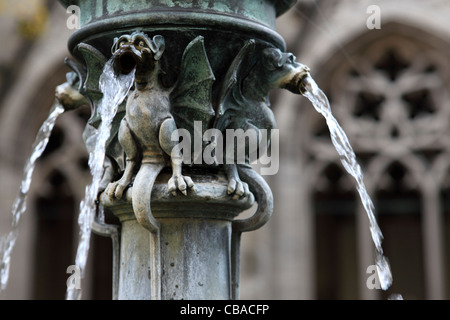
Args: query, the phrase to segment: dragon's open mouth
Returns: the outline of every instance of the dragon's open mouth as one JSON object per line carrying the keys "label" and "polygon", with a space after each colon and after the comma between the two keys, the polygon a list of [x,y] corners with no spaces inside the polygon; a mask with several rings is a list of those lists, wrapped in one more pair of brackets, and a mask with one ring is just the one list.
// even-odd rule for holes
{"label": "dragon's open mouth", "polygon": [[130,73],[134,69],[135,69],[137,65],[142,59],[142,53],[138,50],[132,45],[126,45],[117,50],[114,55],[115,63],[114,62],[115,71],[119,73],[126,74]]}
{"label": "dragon's open mouth", "polygon": [[129,73],[136,67],[137,63],[135,56],[133,53],[127,51],[120,55],[117,60],[117,65],[118,71],[119,71],[124,74],[128,74]]}

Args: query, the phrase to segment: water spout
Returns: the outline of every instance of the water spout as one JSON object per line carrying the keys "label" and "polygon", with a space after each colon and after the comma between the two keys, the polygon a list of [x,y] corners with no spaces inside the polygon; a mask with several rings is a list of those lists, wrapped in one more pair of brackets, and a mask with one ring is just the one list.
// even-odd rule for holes
{"label": "water spout", "polygon": [[[103,174],[106,149],[106,143],[110,136],[111,126],[114,117],[117,111],[118,106],[123,102],[132,86],[134,78],[134,69],[125,75],[121,74],[117,75],[114,71],[113,63],[115,59],[111,59],[106,63],[100,78],[100,86],[103,96],[98,108],[102,121],[93,138],[95,140],[94,149],[90,151],[89,160],[89,165],[92,177],[92,183],[86,187],[85,193],[85,197],[80,204],[80,211],[78,221],[80,232],[79,242],[76,255],[75,262],[80,271],[81,277],[83,277],[89,251],[92,226],[97,208],[97,200],[100,184]],[[67,288],[66,298],[69,300],[77,300],[81,299],[81,290],[76,288]]]}
{"label": "water spout", "polygon": [[114,69],[116,73],[128,74],[135,69],[138,63],[142,63],[143,61],[141,52],[134,47],[134,45],[125,45],[118,49],[115,53],[113,57],[114,63]]}
{"label": "water spout", "polygon": [[20,219],[26,210],[26,204],[27,198],[30,188],[32,177],[37,160],[40,158],[46,147],[57,119],[65,110],[63,106],[56,100],[46,120],[42,124],[38,132],[32,147],[32,152],[24,167],[23,178],[20,187],[19,193],[14,202],[12,208],[12,215],[11,230],[7,235],[0,238],[0,290],[6,289],[9,277],[11,259],[11,255],[18,236],[18,228]]}
{"label": "water spout", "polygon": [[112,59],[115,73],[126,75],[135,70],[136,83],[139,85],[141,83],[147,83],[154,73],[157,63],[161,56],[165,48],[164,41],[161,36],[156,36],[151,39],[142,32],[137,31],[129,35],[124,35],[117,39],[116,39],[112,48]]}
{"label": "water spout", "polygon": [[375,217],[375,209],[372,201],[365,187],[363,173],[360,166],[357,161],[356,156],[346,134],[333,115],[331,109],[330,104],[325,94],[317,85],[312,77],[309,75],[302,79],[298,89],[304,96],[310,100],[314,107],[325,119],[329,129],[332,142],[340,157],[341,162],[345,169],[355,180],[357,185],[356,187],[362,203],[369,219],[369,226],[371,234],[376,250],[376,267],[382,290],[386,290],[392,285],[392,276],[389,263],[383,253],[382,244],[383,236]]}

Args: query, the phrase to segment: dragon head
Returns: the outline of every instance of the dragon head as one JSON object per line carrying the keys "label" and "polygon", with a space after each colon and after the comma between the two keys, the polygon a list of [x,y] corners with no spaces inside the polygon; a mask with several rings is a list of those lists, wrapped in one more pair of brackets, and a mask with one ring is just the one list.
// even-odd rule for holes
{"label": "dragon head", "polygon": [[163,36],[157,35],[150,39],[146,34],[137,31],[129,35],[123,35],[115,39],[112,51],[114,62],[114,68],[116,73],[128,74],[134,69],[136,69],[135,80],[137,84],[143,84],[148,82],[152,76],[163,53],[165,48],[165,41]]}
{"label": "dragon head", "polygon": [[285,53],[276,48],[267,48],[263,50],[263,57],[264,65],[269,82],[271,82],[273,87],[286,89],[294,93],[302,93],[303,83],[302,84],[304,78],[309,75],[310,69],[306,66],[300,63],[296,62],[296,57],[291,53]]}

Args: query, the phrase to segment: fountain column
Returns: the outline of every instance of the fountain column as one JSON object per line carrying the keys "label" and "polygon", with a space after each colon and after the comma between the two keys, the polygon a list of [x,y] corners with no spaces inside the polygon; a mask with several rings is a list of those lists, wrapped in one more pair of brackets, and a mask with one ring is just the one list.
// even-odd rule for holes
{"label": "fountain column", "polygon": [[[68,47],[75,60],[67,63],[80,78],[78,91],[89,99],[92,113],[84,134],[88,150],[92,149],[90,138],[97,129],[102,120],[97,108],[102,96],[98,83],[104,64],[111,59],[121,59],[116,71],[126,73],[136,67],[136,93],[148,94],[148,87],[142,86],[142,79],[151,83],[151,88],[160,88],[147,101],[169,92],[168,100],[176,127],[191,133],[194,139],[200,137],[200,148],[206,148],[202,141],[209,128],[224,133],[226,129],[248,129],[248,121],[256,129],[271,130],[276,126],[268,102],[269,90],[278,86],[298,93],[301,79],[308,69],[297,63],[291,54],[284,53],[286,43],[275,30],[275,18],[294,5],[295,0],[233,1],[177,1],[173,0],[124,2],[119,0],[59,0],[68,10],[77,16],[80,26],[69,39]],[[156,161],[152,150],[145,150],[148,141],[140,141],[135,149],[124,141],[128,136],[143,139],[139,131],[126,136],[123,129],[132,130],[122,124],[129,111],[126,100],[118,109],[106,148],[105,174],[99,195],[99,204],[120,219],[120,249],[117,257],[114,299],[239,299],[239,253],[241,233],[258,229],[270,219],[273,207],[272,193],[262,177],[247,165],[213,165],[202,161],[176,168],[174,156],[163,147],[169,142],[161,137],[172,123],[159,130],[159,136],[153,136],[172,161],[172,171],[169,162],[155,165],[155,171],[146,174],[153,180],[149,182],[140,176],[140,168],[126,171],[132,161]],[[170,186],[171,173],[181,168],[184,176],[191,177],[195,187],[173,191]],[[107,235],[115,234],[117,228],[96,222],[93,226],[94,231]],[[121,174],[125,182],[123,195],[108,186],[112,183],[121,184]],[[240,213],[254,205],[256,209],[254,214],[248,218],[239,218]],[[142,71],[146,54],[155,60]],[[154,78],[145,78],[152,70],[159,70]],[[137,177],[134,184],[126,175],[134,173]],[[144,124],[139,124],[144,132],[150,131]],[[156,111],[152,104],[148,103],[150,112]],[[201,123],[199,133],[195,120]],[[141,189],[147,182],[150,187]]]}
{"label": "fountain column", "polygon": [[[127,191],[126,198],[121,201],[111,201],[102,195],[102,203],[121,220],[121,234],[119,286],[118,299],[147,299],[151,297],[165,299],[231,299],[235,294],[236,287],[234,286],[232,276],[235,272],[232,268],[235,259],[231,244],[234,240],[233,221],[243,210],[250,208],[254,200],[253,195],[240,200],[234,200],[227,194],[226,179],[224,175],[219,173],[204,173],[191,175],[196,184],[194,193],[189,198],[182,195],[172,196],[167,191],[167,181],[171,176],[167,173],[162,173],[155,184],[152,196],[152,213],[159,223],[159,241],[152,241],[152,233],[138,223],[131,206],[132,187]],[[151,243],[160,245],[160,261],[155,260],[155,251]],[[159,264],[161,269],[154,270]],[[161,279],[152,279],[159,275]]]}

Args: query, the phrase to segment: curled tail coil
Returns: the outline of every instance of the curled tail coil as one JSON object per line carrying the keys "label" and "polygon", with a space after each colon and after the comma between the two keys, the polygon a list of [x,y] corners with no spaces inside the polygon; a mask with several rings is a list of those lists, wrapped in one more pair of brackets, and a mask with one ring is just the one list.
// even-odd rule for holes
{"label": "curled tail coil", "polygon": [[160,164],[142,163],[133,183],[132,202],[133,208],[137,221],[143,226],[151,232],[154,233],[159,229],[159,223],[152,215],[150,202],[154,183],[158,175],[165,166],[164,164]]}
{"label": "curled tail coil", "polygon": [[242,232],[245,232],[255,230],[263,226],[270,218],[273,212],[273,195],[271,189],[262,177],[250,167],[237,165],[240,179],[248,184],[250,190],[254,195],[258,206],[254,215],[249,218],[234,220],[232,224],[232,236],[231,257],[232,261],[231,280],[232,284],[231,299],[239,300],[240,256],[240,241]]}
{"label": "curled tail coil", "polygon": [[153,217],[151,209],[151,196],[155,180],[165,165],[164,163],[142,163],[133,183],[132,202],[133,208],[137,221],[144,227],[150,231],[150,245],[152,253],[151,258],[151,273],[152,285],[151,292],[152,300],[161,300],[161,258],[160,235],[160,223]]}
{"label": "curled tail coil", "polygon": [[266,181],[255,171],[250,167],[237,165],[237,167],[240,179],[247,183],[251,191],[254,195],[255,199],[258,204],[257,210],[253,216],[249,218],[240,220],[233,220],[233,231],[245,232],[255,230],[263,226],[271,217],[273,210],[273,195],[271,190]]}

